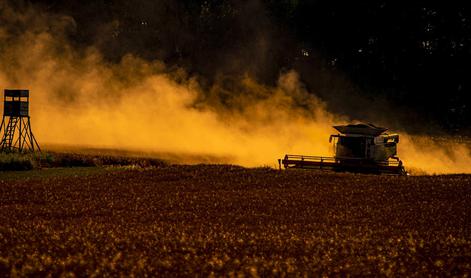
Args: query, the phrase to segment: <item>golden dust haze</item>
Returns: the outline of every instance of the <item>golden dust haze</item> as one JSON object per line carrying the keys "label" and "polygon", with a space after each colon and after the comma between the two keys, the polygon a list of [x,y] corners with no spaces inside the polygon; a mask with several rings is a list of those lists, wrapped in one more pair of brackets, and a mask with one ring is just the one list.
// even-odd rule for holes
{"label": "golden dust haze", "polygon": [[[265,86],[248,77],[240,78],[240,85],[229,93],[239,96],[232,99],[240,109],[232,109],[218,102],[222,98],[212,97],[220,91],[217,84],[209,91],[204,91],[199,85],[197,79],[186,75],[183,70],[169,70],[159,61],[148,62],[130,55],[123,57],[120,63],[114,64],[104,61],[98,51],[93,47],[77,50],[69,45],[63,33],[74,26],[73,20],[63,16],[36,13],[31,9],[18,14],[1,3],[0,19],[10,18],[0,28],[0,83],[2,88],[26,88],[31,90],[31,104],[32,128],[39,143],[105,147],[124,149],[222,157],[225,162],[251,166],[276,166],[277,160],[286,153],[330,156],[333,152],[328,141],[329,135],[333,133],[332,125],[349,122],[346,116],[329,114],[322,102],[304,88],[296,72],[291,71],[280,74],[277,86]],[[439,145],[426,138],[416,138],[400,132],[399,156],[406,166],[428,173],[471,173],[471,151],[464,144],[451,144]]]}

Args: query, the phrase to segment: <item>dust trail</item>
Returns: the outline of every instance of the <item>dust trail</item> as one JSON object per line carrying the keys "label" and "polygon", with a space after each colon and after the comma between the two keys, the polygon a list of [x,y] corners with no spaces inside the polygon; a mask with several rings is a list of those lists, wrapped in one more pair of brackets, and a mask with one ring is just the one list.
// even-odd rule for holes
{"label": "dust trail", "polygon": [[[62,30],[70,28],[71,20],[63,17],[54,19],[44,18],[34,29],[25,28],[24,32],[7,39],[0,57],[1,61],[0,82],[3,87],[28,87],[31,91],[33,128],[39,142],[133,149],[150,149],[154,151],[214,155],[232,158],[229,162],[252,166],[265,164],[272,165],[286,152],[313,152],[328,155],[329,146],[324,143],[327,139],[332,116],[325,112],[321,102],[308,94],[300,85],[297,74],[291,71],[281,75],[277,87],[268,87],[258,84],[248,77],[241,79],[237,89],[244,92],[231,92],[240,97],[231,101],[244,109],[238,111],[197,102],[203,94],[194,78],[181,78],[182,72],[169,72],[161,62],[147,62],[132,56],[125,56],[119,64],[111,65],[103,61],[100,54],[92,47],[82,52],[73,50],[61,34],[54,34],[49,31],[52,27]],[[301,101],[308,109],[296,107]],[[22,19],[37,22],[38,17]],[[32,23],[25,22],[26,28]]]}
{"label": "dust trail", "polygon": [[[227,162],[250,166],[276,166],[276,159],[287,153],[295,153],[327,156],[332,154],[328,139],[329,135],[334,132],[331,125],[347,122],[349,118],[329,113],[322,102],[304,88],[296,72],[288,71],[281,74],[276,86],[265,86],[248,77],[240,78],[230,92],[224,92],[216,83],[210,92],[204,92],[199,85],[197,77],[187,76],[183,69],[170,70],[160,61],[149,62],[130,55],[124,56],[119,64],[108,64],[94,47],[77,50],[68,43],[66,34],[74,29],[74,21],[70,17],[40,13],[29,7],[19,13],[5,5],[1,8],[0,47],[0,83],[2,88],[26,87],[31,90],[31,110],[33,130],[40,143],[81,145],[173,153],[201,154],[227,158]],[[445,151],[443,146],[424,145],[406,136],[400,144],[400,155],[406,165],[421,169],[427,173],[471,172],[471,159],[468,148],[462,146],[454,147],[451,153]]]}
{"label": "dust trail", "polygon": [[440,174],[463,173],[471,173],[471,150],[466,143],[453,142],[453,138],[449,138],[449,140],[440,142],[424,136],[414,136],[406,134],[403,134],[398,148],[401,158],[406,164],[412,174]]}

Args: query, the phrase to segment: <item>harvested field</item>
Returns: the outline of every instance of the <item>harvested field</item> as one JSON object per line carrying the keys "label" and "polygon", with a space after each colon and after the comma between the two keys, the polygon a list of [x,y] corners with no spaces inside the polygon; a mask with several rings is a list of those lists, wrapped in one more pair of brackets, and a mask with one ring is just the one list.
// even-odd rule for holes
{"label": "harvested field", "polygon": [[278,171],[265,168],[247,169],[235,166],[213,165],[196,165],[192,166],[165,166],[148,169],[126,169],[90,168],[74,172],[78,168],[42,170],[42,175],[8,174],[0,173],[0,274],[35,275],[74,273],[78,275],[140,275],[156,273],[175,276],[242,274],[249,276],[279,275],[283,273],[326,275],[338,274],[399,276],[412,275],[454,276],[471,273],[471,175],[401,177],[345,174],[311,171]]}

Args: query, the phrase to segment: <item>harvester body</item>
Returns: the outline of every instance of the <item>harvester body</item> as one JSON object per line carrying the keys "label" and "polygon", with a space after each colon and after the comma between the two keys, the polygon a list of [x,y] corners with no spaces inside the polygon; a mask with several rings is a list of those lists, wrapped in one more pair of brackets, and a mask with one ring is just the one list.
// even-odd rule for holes
{"label": "harvester body", "polygon": [[337,171],[363,172],[366,173],[382,173],[402,175],[406,173],[402,163],[397,156],[397,145],[399,142],[399,135],[384,133],[388,129],[377,127],[371,124],[349,124],[351,125],[333,126],[340,134],[331,135],[329,141],[333,144],[334,150],[334,157],[327,157],[296,155],[287,155],[279,162],[286,168],[310,168],[329,169]]}

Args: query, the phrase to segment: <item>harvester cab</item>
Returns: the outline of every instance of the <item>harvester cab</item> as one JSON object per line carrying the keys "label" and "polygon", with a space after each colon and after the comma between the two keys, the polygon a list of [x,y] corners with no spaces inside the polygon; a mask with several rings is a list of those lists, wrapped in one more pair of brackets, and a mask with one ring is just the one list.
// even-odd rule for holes
{"label": "harvester cab", "polygon": [[399,135],[395,134],[385,134],[386,129],[382,128],[378,128],[372,125],[359,124],[357,125],[335,126],[333,127],[341,133],[337,135],[331,135],[329,141],[334,144],[335,154],[335,158],[338,160],[354,160],[361,159],[382,162],[386,162],[391,158],[397,160],[397,144],[399,141]]}
{"label": "harvester cab", "polygon": [[399,142],[399,134],[386,134],[387,129],[369,124],[351,124],[345,125],[333,126],[340,133],[330,136],[329,142],[333,144],[334,152],[334,157],[327,157],[296,155],[285,155],[284,159],[280,160],[280,167],[282,163],[285,168],[311,168],[328,169],[336,171],[342,171],[372,173],[382,173],[404,175],[406,173],[401,161],[397,156],[397,145]]}

